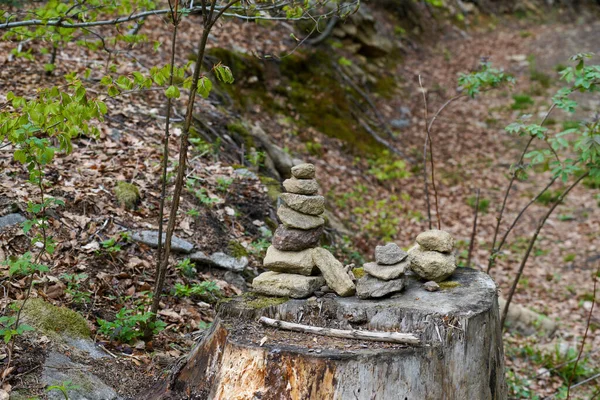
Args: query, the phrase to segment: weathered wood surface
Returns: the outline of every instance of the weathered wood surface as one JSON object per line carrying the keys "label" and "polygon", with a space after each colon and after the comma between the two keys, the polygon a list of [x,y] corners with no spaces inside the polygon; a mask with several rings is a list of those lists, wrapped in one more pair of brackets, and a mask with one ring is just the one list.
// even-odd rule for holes
{"label": "weathered wood surface", "polygon": [[[469,269],[459,268],[451,280],[459,285],[432,293],[423,290],[421,283],[411,278],[406,290],[395,297],[381,300],[359,300],[355,298],[324,297],[319,299],[293,300],[264,307],[255,307],[261,303],[249,298],[239,298],[221,307],[218,318],[204,338],[193,350],[184,364],[169,379],[141,395],[138,399],[274,399],[299,399],[432,400],[449,399],[480,400],[505,399],[504,362],[495,283],[486,274]],[[289,332],[261,326],[257,321],[261,316],[326,328],[373,330],[416,333],[422,345],[405,345],[330,338],[303,333]]]}

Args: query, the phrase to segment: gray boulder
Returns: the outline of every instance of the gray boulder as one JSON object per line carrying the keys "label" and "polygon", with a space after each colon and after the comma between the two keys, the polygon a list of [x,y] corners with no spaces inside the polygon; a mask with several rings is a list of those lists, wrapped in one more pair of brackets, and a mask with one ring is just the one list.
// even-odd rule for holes
{"label": "gray boulder", "polygon": [[445,253],[449,253],[453,251],[454,245],[454,239],[448,232],[434,229],[423,232],[417,236],[416,240],[423,250],[434,251]]}
{"label": "gray boulder", "polygon": [[12,213],[4,216],[0,217],[0,229],[25,222],[26,218],[20,214],[16,213]]}
{"label": "gray boulder", "polygon": [[316,248],[312,250],[314,262],[321,272],[328,286],[340,296],[345,297],[353,295],[356,289],[354,284],[345,270],[343,265],[327,250],[322,248]]}
{"label": "gray boulder", "polygon": [[284,187],[287,192],[292,193],[306,195],[316,195],[319,189],[319,185],[317,181],[313,179],[301,179],[292,178],[284,180],[283,184]]}
{"label": "gray boulder", "polygon": [[314,229],[324,225],[325,221],[322,217],[309,215],[300,213],[285,205],[286,204],[281,204],[277,211],[277,214],[279,218],[284,225],[289,228],[303,229],[305,230]]}
{"label": "gray boulder", "polygon": [[255,278],[252,283],[252,287],[254,292],[270,296],[298,298],[304,298],[308,297],[325,285],[325,281],[323,277],[319,276],[305,276],[294,274],[280,273],[272,271],[267,271]]}
{"label": "gray boulder", "polygon": [[280,251],[273,246],[270,246],[263,261],[263,268],[278,272],[282,272],[309,276],[316,272],[316,269],[312,254],[311,249],[295,252]]}
{"label": "gray boulder", "polygon": [[382,281],[367,274],[357,281],[356,288],[357,295],[360,299],[379,298],[399,292],[403,290],[406,284],[406,280],[403,278],[396,279],[388,281]]}
{"label": "gray boulder", "polygon": [[[146,231],[142,231],[134,232],[131,237],[134,241],[142,243],[154,248],[158,247],[158,231],[144,230]],[[173,251],[185,253],[191,253],[194,247],[192,243],[186,241],[175,236],[173,236],[171,242],[171,250]],[[163,232],[162,237],[163,245],[166,241],[166,232]]]}
{"label": "gray boulder", "polygon": [[370,275],[379,279],[387,281],[398,278],[404,274],[406,270],[411,266],[408,260],[404,260],[398,264],[388,265],[381,265],[374,262],[364,264],[363,267],[365,272]]}
{"label": "gray boulder", "polygon": [[225,269],[236,272],[243,271],[248,265],[248,258],[244,256],[237,258],[233,257],[222,252],[213,253],[210,257],[200,250],[191,254],[188,258],[192,261],[199,264],[205,264],[207,265]]}
{"label": "gray boulder", "polygon": [[281,224],[275,231],[272,241],[273,246],[280,251],[299,251],[318,246],[324,230],[323,226],[310,230],[306,230],[287,228]]}
{"label": "gray boulder", "polygon": [[400,248],[396,243],[389,243],[383,246],[376,246],[375,254],[376,262],[382,265],[394,265],[399,263],[407,257],[407,253]]}
{"label": "gray boulder", "polygon": [[410,250],[409,255],[411,270],[424,280],[431,281],[440,282],[452,275],[456,268],[455,258],[453,254],[446,254],[435,251],[428,251],[424,250],[419,247],[415,247]]}
{"label": "gray boulder", "polygon": [[308,196],[290,193],[282,193],[280,196],[281,199],[286,205],[294,210],[304,214],[315,215],[320,215],[324,212],[325,198],[322,196]]}
{"label": "gray boulder", "polygon": [[302,164],[298,164],[291,168],[292,176],[298,179],[311,179],[315,177],[315,165],[308,163],[304,163]]}

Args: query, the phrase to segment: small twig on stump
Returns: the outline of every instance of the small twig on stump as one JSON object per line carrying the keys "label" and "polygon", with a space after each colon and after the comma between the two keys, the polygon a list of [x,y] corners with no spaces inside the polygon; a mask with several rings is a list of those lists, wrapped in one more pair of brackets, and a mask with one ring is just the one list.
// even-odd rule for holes
{"label": "small twig on stump", "polygon": [[421,77],[419,74],[419,84],[423,95],[425,118],[425,123],[426,135],[423,153],[423,167],[424,189],[427,209],[428,221],[429,229],[432,230],[431,207],[429,196],[428,184],[427,167],[427,151],[429,139],[428,116],[428,111],[427,98],[425,90],[422,85]]}
{"label": "small twig on stump", "polygon": [[577,367],[579,361],[582,355],[587,337],[591,321],[592,314],[594,309],[594,306],[596,299],[597,286],[598,276],[600,276],[600,264],[597,269],[594,277],[592,277],[594,282],[592,300],[592,304],[588,316],[587,320],[586,327],[578,355],[574,365],[571,372],[568,383],[566,400],[569,400],[570,396],[570,392],[571,386]]}
{"label": "small twig on stump", "polygon": [[298,332],[313,334],[324,336],[342,338],[386,342],[408,344],[420,344],[420,340],[416,335],[412,334],[393,332],[372,331],[350,330],[346,330],[330,328],[324,328],[294,323],[268,318],[263,316],[259,320],[261,324],[271,327]]}
{"label": "small twig on stump", "polygon": [[470,267],[470,266],[472,255],[477,226],[478,212],[480,196],[480,189],[477,189],[476,194],[476,201],[475,206],[474,217],[473,228],[469,246],[468,257],[466,265],[466,267]]}

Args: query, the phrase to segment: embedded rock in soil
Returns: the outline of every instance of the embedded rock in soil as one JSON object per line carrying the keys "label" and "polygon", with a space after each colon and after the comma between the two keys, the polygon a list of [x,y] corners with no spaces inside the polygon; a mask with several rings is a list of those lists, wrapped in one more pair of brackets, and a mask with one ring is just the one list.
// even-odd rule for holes
{"label": "embedded rock in soil", "polygon": [[275,232],[272,241],[273,246],[280,251],[299,251],[318,246],[324,230],[323,226],[309,230],[304,230],[289,228],[279,225]]}
{"label": "embedded rock in soil", "polygon": [[[131,236],[133,240],[147,245],[153,248],[158,248],[158,231],[152,231],[146,230],[144,231],[134,232]],[[189,253],[193,250],[194,246],[193,244],[177,237],[173,235],[171,242],[171,250],[178,252]],[[163,246],[166,241],[166,233],[163,233],[162,238]]]}
{"label": "embedded rock in soil", "polygon": [[380,280],[369,275],[366,275],[357,281],[356,288],[357,296],[361,299],[378,298],[402,291],[404,288],[406,283],[406,279],[402,278],[386,281]]}
{"label": "embedded rock in soil", "polygon": [[435,251],[445,253],[449,253],[453,250],[454,246],[454,239],[448,232],[434,229],[423,232],[417,236],[416,241],[421,247],[424,250],[431,251]]}
{"label": "embedded rock in soil", "polygon": [[440,286],[434,281],[429,281],[425,283],[424,282],[423,287],[424,289],[430,292],[434,292],[439,290],[440,288]]}
{"label": "embedded rock in soil", "polygon": [[374,262],[364,264],[363,267],[365,272],[372,276],[382,280],[387,281],[397,278],[404,274],[407,269],[409,268],[410,264],[407,259],[397,264],[391,265],[381,265]]}
{"label": "embedded rock in soil", "polygon": [[293,176],[294,177],[298,179],[311,179],[315,177],[315,166],[312,164],[308,163],[304,163],[302,164],[296,165],[290,169]]}
{"label": "embedded rock in soil", "polygon": [[[73,362],[69,357],[51,350],[47,355],[42,372],[42,382],[45,386],[62,385],[69,380],[76,388],[68,390],[67,395],[70,400],[115,400],[120,398],[113,388],[108,386],[97,376],[91,372],[93,367]],[[52,390],[47,393],[48,400],[61,400],[65,398],[61,391],[57,390]]]}
{"label": "embedded rock in soil", "polygon": [[27,219],[20,214],[16,213],[11,213],[13,214],[8,214],[4,216],[0,217],[0,229],[7,227],[24,222]]}
{"label": "embedded rock in soil", "polygon": [[292,193],[306,195],[315,195],[319,189],[319,185],[317,181],[313,179],[301,179],[292,178],[284,180],[283,184],[284,187],[287,192]]}
{"label": "embedded rock in soil", "polygon": [[410,250],[409,258],[412,271],[416,273],[420,277],[428,281],[440,282],[452,275],[456,268],[455,258],[453,254],[445,254],[435,251],[424,251],[419,246]]}
{"label": "embedded rock in soil", "polygon": [[283,204],[277,209],[277,214],[279,218],[284,225],[289,228],[293,228],[307,230],[314,229],[324,225],[325,221],[322,217],[315,216],[303,214],[293,210],[289,207]]}
{"label": "embedded rock in soil", "polygon": [[243,271],[247,267],[248,263],[248,258],[244,256],[238,258],[230,256],[221,252],[217,252],[212,254],[210,258],[213,264],[218,267],[232,271]]}
{"label": "embedded rock in soil", "polygon": [[310,296],[322,286],[326,283],[322,276],[304,276],[295,274],[281,273],[269,271],[260,275],[253,280],[252,285],[253,291],[259,293],[271,296],[298,298],[305,298]]}
{"label": "embedded rock in soil", "polygon": [[325,200],[323,196],[308,196],[290,193],[282,193],[280,197],[283,202],[289,207],[294,210],[304,214],[315,215],[320,215],[324,212],[324,208]]}
{"label": "embedded rock in soil", "polygon": [[345,270],[343,265],[327,250],[322,248],[315,248],[312,251],[314,261],[321,272],[328,286],[332,289],[339,295],[343,297],[351,296],[355,293],[356,287]]}
{"label": "embedded rock in soil", "polygon": [[402,250],[397,244],[393,243],[389,243],[384,246],[376,246],[375,255],[377,263],[383,265],[393,265],[399,263],[407,257],[407,253]]}
{"label": "embedded rock in soil", "polygon": [[270,246],[267,250],[263,263],[264,268],[273,271],[304,275],[312,275],[316,270],[312,254],[312,249],[308,249],[296,252],[286,252],[277,250],[274,246]]}

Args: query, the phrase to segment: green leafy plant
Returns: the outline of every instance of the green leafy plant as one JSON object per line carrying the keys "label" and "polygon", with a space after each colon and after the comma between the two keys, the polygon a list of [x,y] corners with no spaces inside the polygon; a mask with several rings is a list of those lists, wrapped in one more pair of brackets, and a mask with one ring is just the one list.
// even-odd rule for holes
{"label": "green leafy plant", "polygon": [[110,321],[99,319],[97,321],[99,325],[99,332],[110,338],[112,340],[116,340],[125,343],[129,343],[135,339],[144,336],[144,328],[149,325],[153,333],[156,334],[163,330],[166,326],[164,322],[160,320],[151,321],[151,313],[141,311],[138,309],[130,309],[123,307],[116,313],[114,321]]}
{"label": "green leafy plant", "polygon": [[192,262],[189,258],[185,258],[187,259],[182,260],[176,265],[176,269],[179,270],[182,275],[186,277],[191,278],[195,276],[196,274],[196,270],[193,263]]}
{"label": "green leafy plant", "polygon": [[84,281],[88,279],[88,275],[84,273],[77,274],[63,274],[59,277],[66,281],[67,287],[65,291],[72,299],[73,303],[78,304],[84,304],[89,302],[91,297],[91,293],[82,290],[81,285]]}
{"label": "green leafy plant", "polygon": [[16,316],[0,316],[0,334],[4,339],[4,343],[9,343],[13,338],[22,334],[27,331],[32,331],[35,329],[29,325],[23,324],[17,324],[17,320]]}
{"label": "green leafy plant", "polygon": [[[485,198],[480,198],[479,201],[478,207],[478,211],[484,214],[487,214],[489,207],[490,200]],[[475,209],[477,202],[476,196],[470,196],[467,200],[467,206],[468,204],[471,208]]]}
{"label": "green leafy plant", "polygon": [[190,286],[184,284],[176,283],[173,289],[173,294],[178,297],[199,297],[206,298],[215,299],[221,294],[221,290],[215,282],[211,281],[204,281],[199,283],[195,283]]}
{"label": "green leafy plant", "polygon": [[101,245],[104,251],[110,254],[113,254],[118,253],[122,250],[120,245],[116,239],[115,238],[111,238],[101,242]]}
{"label": "green leafy plant", "polygon": [[72,381],[65,381],[60,384],[56,385],[52,385],[47,387],[46,390],[48,392],[55,390],[59,391],[64,396],[65,400],[69,400],[69,397],[68,392],[72,390],[75,390],[80,388],[80,386],[78,385],[73,384]]}

